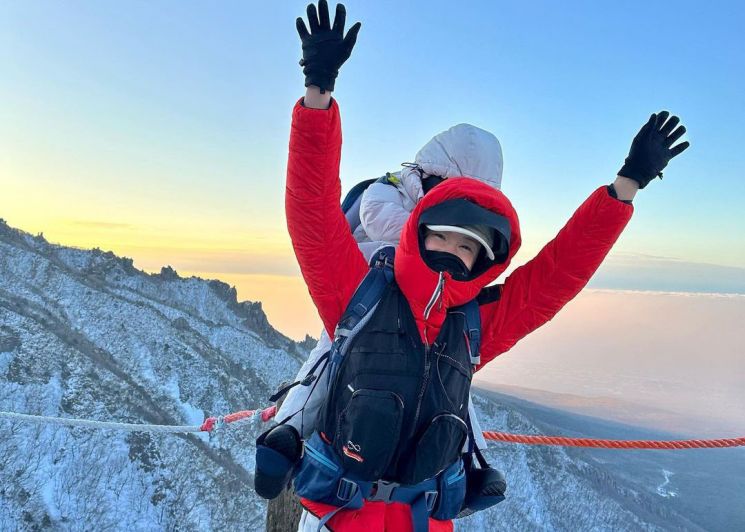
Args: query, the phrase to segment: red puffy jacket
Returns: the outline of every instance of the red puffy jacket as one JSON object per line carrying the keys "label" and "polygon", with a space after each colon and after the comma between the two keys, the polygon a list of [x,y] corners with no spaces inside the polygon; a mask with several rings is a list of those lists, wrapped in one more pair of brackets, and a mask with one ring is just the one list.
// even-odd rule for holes
{"label": "red puffy jacket", "polygon": [[[419,201],[403,229],[394,264],[395,278],[410,306],[424,342],[430,343],[436,338],[448,308],[466,303],[504,272],[521,243],[518,216],[506,196],[488,185],[469,178],[452,178],[437,186]],[[289,233],[304,279],[326,329],[331,336],[355,290],[369,269],[340,208],[341,192],[339,173],[342,140],[339,107],[333,99],[329,110],[305,108],[300,101],[293,110],[286,191],[286,210]],[[482,322],[481,366],[510,349],[517,341],[548,321],[586,285],[630,219],[634,207],[610,196],[605,186],[597,189],[577,210],[555,238],[544,247],[536,257],[513,272],[501,286],[499,299],[480,306]],[[418,220],[423,210],[452,198],[465,198],[509,219],[512,233],[508,261],[493,266],[477,278],[467,281],[457,281],[447,274],[441,296],[425,320],[424,309],[437,288],[438,274],[427,267],[419,253]],[[400,504],[369,503],[360,510],[339,511],[326,525],[335,530],[411,530],[410,519]],[[304,499],[303,503],[314,515],[323,515],[335,508]],[[452,530],[452,523],[431,520],[430,530]]]}

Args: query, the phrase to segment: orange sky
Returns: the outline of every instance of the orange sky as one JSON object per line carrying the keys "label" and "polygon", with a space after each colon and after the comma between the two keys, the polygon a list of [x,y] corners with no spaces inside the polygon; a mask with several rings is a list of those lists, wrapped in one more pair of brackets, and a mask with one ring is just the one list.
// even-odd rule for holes
{"label": "orange sky", "polygon": [[[303,12],[286,2],[234,3],[206,13],[200,3],[168,11],[151,2],[0,2],[0,73],[0,215],[12,226],[34,233],[43,232],[49,241],[88,248],[96,247],[133,258],[137,267],[153,272],[168,264],[181,273],[217,278],[236,285],[240,299],[261,300],[273,326],[293,337],[318,334],[321,325],[303,287],[286,232],[283,195],[292,104],[304,91],[294,19]],[[741,137],[743,77],[740,21],[727,10],[681,11],[679,22],[701,38],[675,41],[680,25],[653,25],[660,42],[673,42],[686,53],[668,54],[668,72],[653,61],[627,61],[630,56],[648,57],[647,26],[634,24],[636,14],[624,6],[610,19],[607,7],[587,3],[578,12],[556,2],[552,15],[526,27],[524,8],[500,9],[505,21],[500,32],[473,32],[474,26],[490,27],[477,8],[454,10],[448,4],[420,6],[404,2],[396,7],[436,31],[444,23],[457,32],[461,47],[450,46],[447,39],[392,40],[365,32],[335,94],[343,109],[345,141],[341,169],[343,189],[401,167],[436,133],[464,121],[494,132],[503,144],[505,162],[504,190],[520,213],[524,244],[518,262],[524,262],[552,237],[593,188],[611,181],[628,151],[629,141],[651,112],[670,105],[690,130],[691,149],[666,169],[664,182],[655,182],[635,200],[636,213],[614,251],[717,264],[741,270],[705,272],[697,278],[719,280],[719,272],[743,278],[745,218],[733,199],[745,194]],[[468,94],[467,98],[448,98],[425,82],[444,58],[450,67],[448,94]],[[388,22],[389,12],[373,3],[359,3],[355,16],[372,26]],[[393,85],[383,102],[374,98],[383,71],[406,82]],[[574,35],[594,36],[595,47],[584,46],[585,39],[554,39],[556,27],[571,27]],[[654,289],[674,276],[660,267],[646,283]],[[482,68],[492,49],[502,50],[499,69]],[[619,39],[611,24],[642,38]],[[245,19],[258,16],[264,22],[246,32]],[[640,258],[634,257],[627,271],[638,277]],[[662,13],[668,8],[661,3],[643,8]],[[678,285],[692,286],[687,276]]]}
{"label": "orange sky", "polygon": [[[302,340],[307,333],[318,339],[322,327],[321,321],[311,300],[304,282],[300,276],[288,276],[253,274],[222,274],[219,279],[236,287],[239,300],[261,301],[270,323],[282,333],[296,340]],[[178,272],[182,275],[210,276],[198,272]]]}

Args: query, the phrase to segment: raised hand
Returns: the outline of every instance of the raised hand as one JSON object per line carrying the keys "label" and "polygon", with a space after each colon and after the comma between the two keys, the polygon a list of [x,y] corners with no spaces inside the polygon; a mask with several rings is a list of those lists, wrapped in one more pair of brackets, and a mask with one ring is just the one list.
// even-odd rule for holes
{"label": "raised hand", "polygon": [[305,76],[305,86],[315,85],[321,89],[321,93],[334,90],[335,81],[340,67],[350,56],[357,39],[357,35],[361,26],[360,21],[351,27],[344,37],[344,30],[346,11],[343,4],[337,4],[333,27],[330,24],[327,0],[319,0],[317,12],[315,5],[309,4],[307,8],[307,14],[310,30],[309,32],[302,18],[298,18],[296,22],[297,30],[302,42],[303,57],[300,62]]}
{"label": "raised hand", "polygon": [[686,132],[686,128],[682,125],[676,128],[681,120],[676,116],[669,117],[669,111],[662,111],[651,115],[650,119],[641,129],[633,139],[629,154],[617,175],[637,181],[641,190],[652,180],[658,176],[662,179],[662,171],[671,159],[684,151],[690,144],[686,141],[671,147]]}

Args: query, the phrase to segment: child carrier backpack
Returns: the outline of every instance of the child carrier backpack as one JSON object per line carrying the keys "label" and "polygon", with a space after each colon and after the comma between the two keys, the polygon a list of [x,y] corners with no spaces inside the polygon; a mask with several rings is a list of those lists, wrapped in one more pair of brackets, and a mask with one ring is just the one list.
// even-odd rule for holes
{"label": "child carrier backpack", "polygon": [[427,530],[429,516],[443,520],[455,518],[462,509],[466,491],[465,460],[470,468],[475,447],[467,413],[472,368],[479,362],[480,314],[476,300],[450,310],[436,342],[428,348],[423,345],[407,302],[395,282],[393,273],[394,247],[387,247],[378,251],[371,261],[371,268],[353,296],[336,329],[331,349],[298,385],[318,385],[316,375],[325,370],[329,374],[327,395],[313,434],[304,444],[304,455],[295,473],[294,484],[296,495],[338,507],[321,520],[321,527],[341,508],[360,508],[365,500],[407,503],[411,506],[415,532]]}

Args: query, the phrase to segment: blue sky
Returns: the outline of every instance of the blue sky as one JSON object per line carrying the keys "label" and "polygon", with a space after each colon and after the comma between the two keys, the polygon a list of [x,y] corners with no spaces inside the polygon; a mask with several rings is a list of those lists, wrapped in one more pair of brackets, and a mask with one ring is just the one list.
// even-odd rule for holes
{"label": "blue sky", "polygon": [[[616,270],[600,271],[596,283],[614,277],[606,286],[653,289],[740,291],[745,283],[745,215],[740,204],[745,194],[745,152],[742,148],[745,117],[745,9],[736,3],[664,2],[348,2],[348,25],[360,19],[364,23],[353,55],[341,71],[335,95],[342,106],[345,141],[341,174],[345,190],[359,180],[396,169],[436,133],[458,122],[469,122],[494,132],[502,142],[505,161],[503,188],[520,213],[525,241],[518,263],[533,256],[595,187],[612,181],[637,130],[654,110],[668,109],[682,118],[692,147],[666,169],[664,181],[653,183],[636,197],[636,214],[608,261]],[[304,14],[306,2],[32,2],[0,2],[0,182],[0,215],[13,225],[66,244],[106,247],[135,258],[135,263],[152,270],[168,262],[181,270],[214,275],[298,275],[285,232],[282,197],[291,104],[304,92],[294,18]],[[733,282],[722,287],[717,271],[704,264],[726,267]],[[653,272],[635,285],[635,269]]]}

